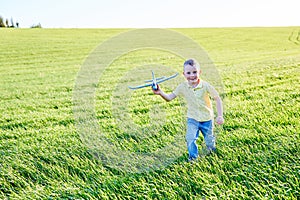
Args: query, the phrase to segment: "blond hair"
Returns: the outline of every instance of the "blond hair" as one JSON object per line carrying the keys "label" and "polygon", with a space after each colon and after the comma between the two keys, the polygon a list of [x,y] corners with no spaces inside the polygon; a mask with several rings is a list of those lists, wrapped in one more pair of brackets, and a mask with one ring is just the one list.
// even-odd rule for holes
{"label": "blond hair", "polygon": [[185,61],[183,65],[183,69],[185,69],[185,66],[189,65],[195,67],[200,71],[200,64],[194,59],[189,59]]}

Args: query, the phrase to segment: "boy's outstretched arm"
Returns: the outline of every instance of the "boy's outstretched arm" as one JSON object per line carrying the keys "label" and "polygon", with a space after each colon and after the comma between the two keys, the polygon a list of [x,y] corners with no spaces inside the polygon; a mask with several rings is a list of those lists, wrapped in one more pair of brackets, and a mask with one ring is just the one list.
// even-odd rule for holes
{"label": "boy's outstretched arm", "polygon": [[218,96],[214,98],[216,102],[216,106],[218,115],[216,119],[217,124],[221,125],[222,124],[224,123],[223,112],[223,108],[222,101],[220,97],[221,96]]}
{"label": "boy's outstretched arm", "polygon": [[156,90],[152,90],[154,94],[159,95],[166,101],[168,102],[174,99],[175,97],[176,99],[176,95],[173,93],[167,94],[162,91],[158,85],[158,89]]}

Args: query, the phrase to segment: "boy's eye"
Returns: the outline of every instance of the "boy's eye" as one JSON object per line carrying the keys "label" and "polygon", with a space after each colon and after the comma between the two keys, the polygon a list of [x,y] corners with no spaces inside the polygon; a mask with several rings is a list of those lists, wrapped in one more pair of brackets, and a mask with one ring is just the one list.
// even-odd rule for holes
{"label": "boy's eye", "polygon": [[193,71],[193,74],[196,74],[197,72],[198,71]]}
{"label": "boy's eye", "polygon": [[190,73],[192,72],[187,72],[188,75],[192,74]]}

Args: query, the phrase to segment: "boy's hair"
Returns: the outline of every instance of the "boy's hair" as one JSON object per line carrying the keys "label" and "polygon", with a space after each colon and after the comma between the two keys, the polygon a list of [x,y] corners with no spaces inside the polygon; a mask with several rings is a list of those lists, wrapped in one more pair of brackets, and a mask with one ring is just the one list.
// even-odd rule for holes
{"label": "boy's hair", "polygon": [[183,69],[185,69],[185,66],[189,65],[195,67],[199,70],[200,70],[200,64],[194,59],[189,59],[185,61],[183,65]]}

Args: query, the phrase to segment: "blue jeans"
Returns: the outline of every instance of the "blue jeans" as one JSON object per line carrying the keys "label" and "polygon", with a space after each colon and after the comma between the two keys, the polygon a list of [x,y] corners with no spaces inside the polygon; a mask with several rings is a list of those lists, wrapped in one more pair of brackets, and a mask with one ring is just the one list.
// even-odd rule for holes
{"label": "blue jeans", "polygon": [[191,118],[187,118],[187,128],[186,137],[187,147],[189,155],[189,159],[194,159],[198,157],[198,148],[196,142],[199,136],[199,132],[200,130],[202,134],[208,150],[216,150],[215,137],[213,133],[213,120],[201,122],[195,120]]}

